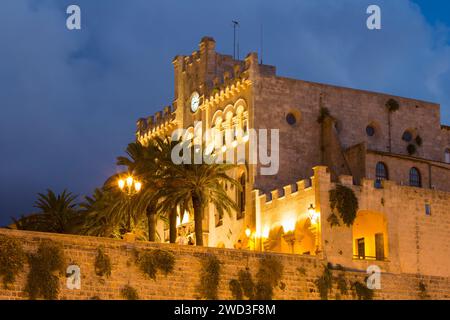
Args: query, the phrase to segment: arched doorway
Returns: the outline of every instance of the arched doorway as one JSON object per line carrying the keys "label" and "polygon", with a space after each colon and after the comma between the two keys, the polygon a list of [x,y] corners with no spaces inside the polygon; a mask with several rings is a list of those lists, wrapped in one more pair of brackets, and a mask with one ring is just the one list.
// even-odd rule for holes
{"label": "arched doorway", "polygon": [[359,211],[353,225],[352,231],[353,235],[353,255],[354,259],[371,260],[385,260],[388,256],[388,244],[387,221],[383,213],[371,211]]}

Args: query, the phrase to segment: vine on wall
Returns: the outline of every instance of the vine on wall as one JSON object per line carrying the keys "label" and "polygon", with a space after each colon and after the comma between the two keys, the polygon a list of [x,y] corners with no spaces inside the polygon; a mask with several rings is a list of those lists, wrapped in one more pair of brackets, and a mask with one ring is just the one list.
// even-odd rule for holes
{"label": "vine on wall", "polygon": [[52,300],[56,299],[59,293],[59,278],[57,274],[64,275],[65,258],[63,250],[61,245],[50,240],[43,240],[39,246],[35,254],[30,254],[28,258],[30,266],[30,271],[28,275],[25,290],[28,294],[30,299],[33,300],[40,297],[48,300]]}
{"label": "vine on wall", "polygon": [[139,296],[137,290],[131,286],[129,285],[125,285],[120,291],[120,293],[123,299],[130,300],[139,300]]}
{"label": "vine on wall", "polygon": [[352,288],[356,294],[359,301],[360,300],[373,300],[374,293],[373,290],[369,289],[365,284],[358,281],[357,281],[353,283]]}
{"label": "vine on wall", "polygon": [[3,279],[3,285],[6,290],[10,284],[14,283],[17,276],[24,268],[24,264],[26,260],[26,255],[23,249],[23,247],[18,240],[7,236],[1,235],[0,238],[0,275]]}
{"label": "vine on wall", "polygon": [[256,299],[257,300],[271,300],[273,297],[273,289],[278,286],[284,289],[284,285],[280,282],[283,272],[283,266],[279,260],[272,256],[268,256],[263,258],[260,262],[258,271],[256,275],[256,283],[254,282],[251,274],[248,269],[238,271],[238,279],[234,279],[230,281],[229,285],[234,299],[241,300],[244,296],[250,300]]}
{"label": "vine on wall", "polygon": [[340,225],[340,223],[336,213],[337,212],[345,225],[347,226],[351,226],[355,220],[359,205],[358,204],[358,200],[355,195],[352,189],[342,185],[337,184],[335,189],[329,191],[330,205],[332,212],[332,214],[326,219],[330,222],[331,226],[336,225]]}
{"label": "vine on wall", "polygon": [[422,300],[426,300],[430,299],[430,297],[427,290],[427,287],[423,281],[420,281],[418,285],[419,293],[419,298]]}
{"label": "vine on wall", "polygon": [[96,275],[109,277],[111,274],[112,269],[111,266],[111,261],[108,255],[104,253],[102,248],[97,249],[97,253],[95,261],[94,268]]}
{"label": "vine on wall", "polygon": [[198,288],[200,297],[205,299],[212,300],[216,300],[218,296],[218,286],[219,284],[221,267],[220,262],[215,255],[209,255],[204,259],[202,259],[201,264],[200,284]]}
{"label": "vine on wall", "polygon": [[333,277],[329,263],[328,265],[324,266],[323,272],[321,276],[316,279],[315,282],[317,288],[319,292],[320,298],[323,300],[328,300],[328,297],[332,290],[333,278]]}
{"label": "vine on wall", "polygon": [[175,263],[175,258],[174,254],[168,251],[163,250],[159,249],[153,250],[145,250],[141,252],[135,250],[135,262],[144,274],[148,275],[151,279],[156,280],[156,275],[158,271],[159,271],[165,275],[167,275],[173,271]]}

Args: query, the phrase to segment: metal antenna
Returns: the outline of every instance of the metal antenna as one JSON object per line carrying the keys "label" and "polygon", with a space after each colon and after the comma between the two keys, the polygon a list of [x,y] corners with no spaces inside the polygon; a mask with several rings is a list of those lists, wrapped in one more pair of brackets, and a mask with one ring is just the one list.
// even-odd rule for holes
{"label": "metal antenna", "polygon": [[260,57],[261,55],[260,60],[260,64],[263,64],[263,25],[261,22],[260,29]]}
{"label": "metal antenna", "polygon": [[232,21],[233,25],[233,59],[236,59],[236,30],[239,25],[239,23],[240,22],[232,20],[234,21]]}

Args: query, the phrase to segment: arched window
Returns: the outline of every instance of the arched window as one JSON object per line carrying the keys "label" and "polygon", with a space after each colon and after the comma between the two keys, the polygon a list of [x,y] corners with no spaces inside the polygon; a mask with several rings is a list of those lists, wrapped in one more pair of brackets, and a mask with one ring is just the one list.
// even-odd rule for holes
{"label": "arched window", "polygon": [[376,179],[379,180],[387,180],[389,179],[387,166],[382,162],[378,162],[376,166]]}
{"label": "arched window", "polygon": [[237,190],[237,201],[239,209],[237,213],[237,219],[240,219],[244,217],[245,213],[245,207],[246,199],[245,195],[246,185],[246,180],[245,173],[240,176],[239,181],[239,182],[241,186],[241,191],[236,188]]}
{"label": "arched window", "polygon": [[446,163],[450,163],[450,149],[446,149],[445,154],[445,161]]}
{"label": "arched window", "polygon": [[378,162],[376,166],[376,172],[375,187],[377,188],[381,188],[382,186],[381,181],[383,180],[387,180],[389,179],[387,166],[382,162]]}
{"label": "arched window", "polygon": [[409,179],[410,181],[410,186],[416,187],[420,187],[422,186],[421,179],[420,171],[416,168],[414,167],[410,169]]}

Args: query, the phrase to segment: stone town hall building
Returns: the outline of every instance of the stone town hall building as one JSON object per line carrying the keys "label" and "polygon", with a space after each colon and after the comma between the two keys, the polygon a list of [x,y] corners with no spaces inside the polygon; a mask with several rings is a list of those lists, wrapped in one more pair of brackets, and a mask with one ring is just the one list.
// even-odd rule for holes
{"label": "stone town hall building", "polygon": [[[323,256],[331,262],[362,269],[374,263],[387,272],[410,273],[450,277],[450,127],[440,124],[440,106],[434,103],[277,76],[275,66],[259,64],[256,53],[251,53],[242,61],[217,53],[213,38],[203,37],[198,50],[187,56],[176,56],[173,61],[175,76],[174,100],[172,106],[138,122],[137,139],[144,144],[154,137],[170,135],[175,129],[184,128],[193,133],[195,123],[201,121],[203,131],[213,127],[219,130],[239,128],[241,133],[220,142],[231,148],[234,140],[248,145],[245,135],[249,129],[279,129],[279,172],[275,175],[260,175],[260,164],[243,164],[231,174],[241,182],[244,191],[240,192],[231,186],[225,186],[240,206],[239,212],[219,218],[212,207],[206,209],[204,221],[204,239],[207,246],[232,248],[240,247],[258,250]],[[358,199],[359,209],[353,225],[331,226],[328,218],[332,214],[328,191],[335,189],[337,183],[351,188]],[[188,231],[193,222],[187,212],[178,223]],[[388,112],[387,105],[399,107]]]}

